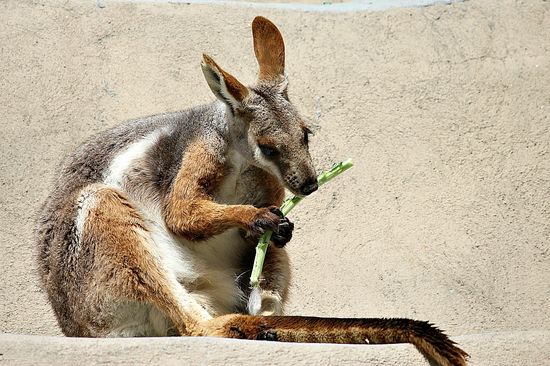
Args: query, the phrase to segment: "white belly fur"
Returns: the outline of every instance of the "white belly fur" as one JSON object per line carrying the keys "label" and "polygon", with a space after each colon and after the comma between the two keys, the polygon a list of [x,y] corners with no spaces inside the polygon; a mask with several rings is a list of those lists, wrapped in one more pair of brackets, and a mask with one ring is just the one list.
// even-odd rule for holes
{"label": "white belly fur", "polygon": [[180,238],[176,237],[160,226],[156,226],[153,235],[154,244],[160,260],[166,272],[172,275],[180,285],[184,287],[191,296],[209,312],[211,316],[215,316],[235,312],[238,307],[246,303],[246,299],[237,285],[237,276],[241,274],[239,268],[243,247],[249,245],[241,237],[236,229],[231,229],[204,242],[192,243]]}

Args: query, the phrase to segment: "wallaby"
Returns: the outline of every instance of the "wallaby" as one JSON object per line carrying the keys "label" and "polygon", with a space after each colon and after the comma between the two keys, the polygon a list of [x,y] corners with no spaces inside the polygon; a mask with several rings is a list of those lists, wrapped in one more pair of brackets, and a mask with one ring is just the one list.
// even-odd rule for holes
{"label": "wallaby", "polygon": [[[256,17],[252,24],[254,50],[259,66],[258,81],[249,88],[221,68],[212,58],[204,54],[201,66],[207,82],[218,101],[188,110],[133,120],[93,137],[64,160],[51,195],[43,206],[38,225],[39,260],[41,276],[62,331],[68,336],[95,337],[136,336],[209,336],[292,342],[383,343],[409,342],[441,365],[466,365],[467,355],[439,330],[426,322],[406,319],[349,319],[282,316],[290,279],[289,261],[284,246],[291,238],[294,225],[277,210],[284,197],[285,188],[298,195],[308,195],[317,189],[316,173],[308,149],[309,129],[288,98],[283,37],[275,25],[263,17]],[[263,274],[260,313],[251,315],[246,311],[250,291],[248,281],[258,237],[268,228],[274,231]]]}

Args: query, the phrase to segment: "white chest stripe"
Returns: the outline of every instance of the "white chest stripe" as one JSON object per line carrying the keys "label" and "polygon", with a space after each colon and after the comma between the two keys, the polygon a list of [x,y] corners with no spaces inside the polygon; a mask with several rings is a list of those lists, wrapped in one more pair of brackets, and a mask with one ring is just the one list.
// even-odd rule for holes
{"label": "white chest stripe", "polygon": [[114,157],[109,167],[104,174],[104,182],[105,184],[119,188],[123,188],[123,183],[126,171],[131,164],[136,160],[144,157],[146,152],[151,148],[158,139],[162,131],[156,131],[133,143],[120,153]]}

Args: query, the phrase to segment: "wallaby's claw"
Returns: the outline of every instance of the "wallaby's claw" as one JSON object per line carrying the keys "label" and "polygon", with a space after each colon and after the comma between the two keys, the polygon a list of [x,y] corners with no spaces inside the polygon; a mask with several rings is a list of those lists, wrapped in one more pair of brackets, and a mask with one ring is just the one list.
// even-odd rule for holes
{"label": "wallaby's claw", "polygon": [[284,216],[282,212],[278,207],[272,206],[268,208],[270,209],[269,210],[273,213],[280,217],[280,218],[284,218]]}
{"label": "wallaby's claw", "polygon": [[273,341],[277,341],[278,339],[277,334],[275,330],[264,330],[259,333],[256,338],[258,340]]}
{"label": "wallaby's claw", "polygon": [[273,233],[271,240],[275,246],[280,248],[285,246],[292,238],[293,231],[294,225],[286,216],[280,220],[278,227],[278,231]]}

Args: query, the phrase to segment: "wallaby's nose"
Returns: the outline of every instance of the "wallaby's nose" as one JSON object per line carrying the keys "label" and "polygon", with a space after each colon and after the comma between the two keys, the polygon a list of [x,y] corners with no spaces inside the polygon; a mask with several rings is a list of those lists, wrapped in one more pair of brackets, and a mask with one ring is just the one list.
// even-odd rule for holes
{"label": "wallaby's nose", "polygon": [[302,186],[300,190],[303,195],[308,195],[312,193],[318,189],[318,186],[317,179],[312,179],[314,180],[309,180]]}

